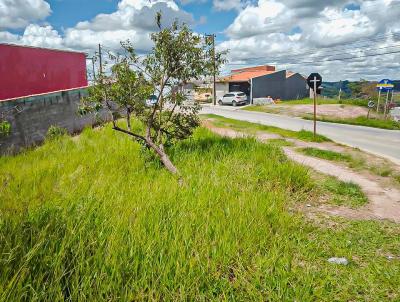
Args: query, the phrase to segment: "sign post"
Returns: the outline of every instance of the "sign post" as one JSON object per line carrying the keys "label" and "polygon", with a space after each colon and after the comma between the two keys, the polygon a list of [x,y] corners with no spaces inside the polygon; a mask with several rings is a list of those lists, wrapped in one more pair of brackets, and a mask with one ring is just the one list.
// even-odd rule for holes
{"label": "sign post", "polygon": [[389,92],[393,91],[394,87],[394,85],[392,81],[388,79],[382,79],[377,85],[377,89],[379,89],[379,94],[378,101],[377,112],[379,112],[379,108],[381,95],[382,92],[386,92],[387,93],[386,100],[384,108],[384,114],[386,119],[387,111],[387,109],[389,97]]}
{"label": "sign post", "polygon": [[386,99],[385,103],[384,112],[384,116],[386,120],[387,117],[388,104],[389,98],[389,91],[387,91]]}
{"label": "sign post", "polygon": [[379,88],[378,100],[377,107],[377,113],[379,113],[379,109],[381,96],[381,89]]}
{"label": "sign post", "polygon": [[307,82],[309,87],[313,90],[314,104],[314,139],[316,138],[317,126],[317,95],[320,91],[320,87],[322,84],[322,76],[317,73],[313,73],[308,77]]}
{"label": "sign post", "polygon": [[375,103],[373,101],[369,101],[368,106],[368,110],[367,119],[369,119],[370,115],[371,108],[372,110],[375,106]]}

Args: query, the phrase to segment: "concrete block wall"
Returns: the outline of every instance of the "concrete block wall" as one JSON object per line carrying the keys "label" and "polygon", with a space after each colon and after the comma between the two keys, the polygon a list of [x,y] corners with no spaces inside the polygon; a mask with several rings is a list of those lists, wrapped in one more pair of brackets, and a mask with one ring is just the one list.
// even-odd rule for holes
{"label": "concrete block wall", "polygon": [[0,102],[0,114],[3,113],[5,118],[11,125],[11,132],[9,136],[5,137],[0,137],[0,154],[16,153],[22,148],[29,147],[33,145],[39,144],[44,141],[47,132],[50,126],[58,126],[67,129],[69,133],[73,133],[81,131],[86,126],[96,124],[96,119],[94,115],[88,115],[83,117],[78,114],[78,109],[81,98],[88,94],[86,89],[73,90],[54,93]]}

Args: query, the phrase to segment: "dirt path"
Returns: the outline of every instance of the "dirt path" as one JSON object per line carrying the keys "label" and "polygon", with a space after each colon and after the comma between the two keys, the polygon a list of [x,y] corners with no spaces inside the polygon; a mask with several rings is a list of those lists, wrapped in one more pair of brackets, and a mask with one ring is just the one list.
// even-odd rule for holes
{"label": "dirt path", "polygon": [[287,156],[294,161],[311,168],[321,173],[335,177],[344,182],[352,182],[359,185],[370,201],[368,205],[359,209],[352,209],[344,207],[335,207],[323,206],[319,208],[328,214],[342,216],[352,218],[364,218],[387,219],[400,223],[400,192],[396,189],[387,189],[383,188],[377,183],[368,179],[362,175],[328,161],[302,155],[294,151],[290,148],[283,148]]}
{"label": "dirt path", "polygon": [[[345,207],[322,205],[315,209],[307,208],[307,211],[311,212],[316,211],[325,213],[331,215],[345,217],[353,219],[387,219],[395,222],[400,223],[400,191],[396,189],[389,189],[385,188],[378,183],[359,173],[353,171],[347,168],[329,161],[303,155],[295,152],[293,148],[285,147],[283,149],[286,155],[292,160],[327,175],[333,176],[344,182],[351,182],[357,184],[366,195],[370,202],[364,207],[357,209],[353,209]],[[205,126],[215,133],[224,136],[234,138],[245,137],[250,135],[230,129],[214,127],[209,123],[205,123]],[[339,146],[335,146],[331,143],[325,144],[319,144],[303,142],[299,143],[295,140],[289,140],[303,147],[307,146],[330,150],[334,149],[340,152],[344,149]],[[282,138],[274,134],[262,133],[256,135],[256,138],[263,142],[271,139]]]}

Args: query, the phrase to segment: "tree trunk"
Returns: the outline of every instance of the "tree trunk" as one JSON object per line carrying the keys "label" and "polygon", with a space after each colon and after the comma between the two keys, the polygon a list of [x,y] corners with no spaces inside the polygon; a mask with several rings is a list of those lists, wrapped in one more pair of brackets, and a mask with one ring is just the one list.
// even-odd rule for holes
{"label": "tree trunk", "polygon": [[153,142],[151,138],[142,136],[123,129],[116,126],[113,129],[120,132],[127,134],[134,137],[139,140],[143,140],[149,148],[153,149],[156,152],[166,169],[175,175],[179,175],[179,172],[169,158],[169,157],[165,152],[163,148],[164,147],[159,147]]}
{"label": "tree trunk", "polygon": [[146,144],[156,152],[166,169],[170,171],[172,174],[177,175],[179,174],[179,172],[169,158],[169,157],[165,152],[164,150],[159,147],[150,139],[146,138]]}
{"label": "tree trunk", "polygon": [[129,131],[133,131],[131,129],[131,115],[129,111],[129,109],[127,109],[127,115],[126,119],[127,123],[127,127]]}

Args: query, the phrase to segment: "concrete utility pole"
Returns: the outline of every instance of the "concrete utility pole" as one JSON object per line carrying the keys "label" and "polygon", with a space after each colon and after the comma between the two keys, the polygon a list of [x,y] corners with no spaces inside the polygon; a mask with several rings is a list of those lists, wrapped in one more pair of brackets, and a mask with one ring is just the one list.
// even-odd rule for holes
{"label": "concrete utility pole", "polygon": [[92,65],[93,77],[94,82],[96,77],[95,68],[95,58],[93,57],[91,58],[92,62]]}
{"label": "concrete utility pole", "polygon": [[341,100],[342,88],[342,81],[340,81],[340,85],[339,96],[339,102]]}
{"label": "concrete utility pole", "polygon": [[217,102],[216,101],[216,60],[215,43],[216,34],[212,34],[210,35],[206,35],[206,37],[208,37],[212,39],[212,50],[213,68],[213,105],[215,106]]}
{"label": "concrete utility pole", "polygon": [[102,60],[102,53],[101,44],[99,44],[99,59],[100,69],[100,73],[101,75],[103,71]]}

